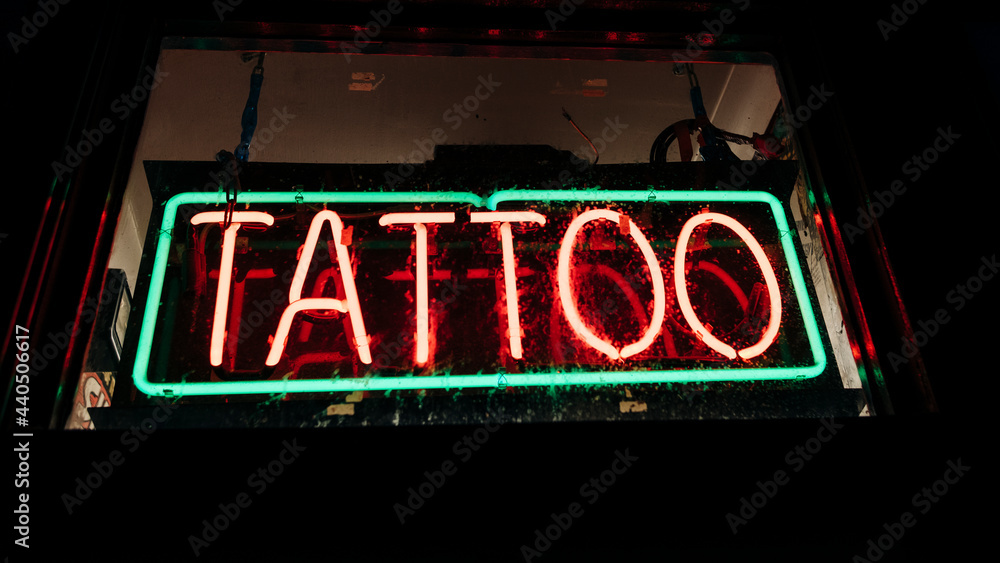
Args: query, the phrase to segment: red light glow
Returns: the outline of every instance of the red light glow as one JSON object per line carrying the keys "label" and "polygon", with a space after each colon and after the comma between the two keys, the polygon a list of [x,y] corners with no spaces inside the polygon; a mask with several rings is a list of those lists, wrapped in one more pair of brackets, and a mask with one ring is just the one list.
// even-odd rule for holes
{"label": "red light glow", "polygon": [[[219,275],[219,279],[210,345],[210,362],[212,366],[220,366],[222,361],[229,302],[232,289],[232,279],[236,237],[237,232],[243,223],[273,225],[274,219],[270,214],[261,212],[233,211],[232,216],[232,222],[229,228],[225,230],[222,247],[222,254]],[[191,219],[191,224],[196,225],[204,223],[223,223],[225,219],[225,212],[204,212],[194,215]]]}
{"label": "red light glow", "polygon": [[582,320],[576,306],[574,294],[570,284],[571,256],[575,240],[580,229],[588,222],[601,219],[620,224],[621,214],[605,209],[598,209],[584,212],[576,217],[570,224],[565,233],[559,252],[557,271],[558,290],[565,316],[576,334],[586,343],[614,360],[627,358],[641,352],[650,346],[659,332],[665,315],[665,293],[663,276],[658,262],[649,243],[634,222],[628,221],[629,234],[639,247],[646,261],[653,282],[654,300],[652,320],[644,335],[639,341],[625,346],[619,351],[614,346],[597,336]]}
{"label": "red light glow", "polygon": [[[709,347],[730,359],[740,358],[749,359],[761,354],[767,349],[777,336],[781,315],[781,300],[777,280],[772,267],[760,244],[742,224],[729,216],[717,213],[701,213],[688,220],[683,226],[676,245],[674,275],[676,296],[678,304],[686,321],[698,337]],[[712,335],[700,321],[692,306],[687,290],[685,276],[685,259],[689,240],[695,228],[704,224],[717,224],[727,227],[737,234],[750,249],[764,276],[770,301],[770,314],[767,328],[757,343],[738,352]]]}
{"label": "red light glow", "polygon": [[415,361],[417,365],[421,366],[427,363],[429,356],[429,324],[427,244],[427,231],[426,224],[454,223],[456,215],[452,212],[430,212],[418,213],[391,213],[383,215],[378,222],[383,226],[399,224],[413,224],[416,236],[415,246],[416,256],[416,348]]}
{"label": "red light glow", "polygon": [[508,338],[511,356],[515,359],[521,359],[523,355],[521,327],[520,325],[516,284],[516,261],[513,250],[513,240],[510,222],[532,222],[541,225],[545,225],[545,216],[535,212],[474,212],[470,214],[472,223],[501,223],[500,229],[503,258],[504,278],[508,328]]}

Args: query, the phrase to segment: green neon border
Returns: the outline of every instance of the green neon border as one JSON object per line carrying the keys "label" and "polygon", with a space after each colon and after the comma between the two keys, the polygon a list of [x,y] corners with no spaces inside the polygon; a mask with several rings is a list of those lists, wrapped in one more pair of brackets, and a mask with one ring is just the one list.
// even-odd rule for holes
{"label": "green neon border", "polygon": [[224,204],[224,194],[187,192],[175,195],[165,205],[132,377],[137,388],[148,395],[206,395],[373,391],[477,387],[496,387],[503,379],[508,386],[572,385],[797,379],[817,377],[825,370],[827,362],[815,316],[810,303],[792,237],[781,202],[771,194],[763,192],[721,191],[606,191],[595,187],[588,190],[502,190],[485,199],[470,192],[337,192],[251,192],[239,194],[242,203],[288,203],[299,197],[306,203],[385,203],[414,202],[465,203],[495,211],[499,203],[510,201],[679,202],[754,202],[770,204],[814,359],[813,366],[789,368],[745,368],[653,370],[618,372],[561,372],[514,374],[499,373],[457,376],[452,375],[331,379],[250,381],[242,382],[155,383],[148,381],[148,368],[176,213],[179,206],[186,204]]}

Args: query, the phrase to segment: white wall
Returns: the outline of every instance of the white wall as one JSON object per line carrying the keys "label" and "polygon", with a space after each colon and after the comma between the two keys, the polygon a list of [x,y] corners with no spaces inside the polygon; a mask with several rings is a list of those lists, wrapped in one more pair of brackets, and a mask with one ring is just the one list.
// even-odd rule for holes
{"label": "white wall", "polygon": [[[547,144],[590,160],[594,157],[583,139],[562,116],[563,106],[590,137],[600,137],[608,119],[627,125],[619,138],[609,143],[599,159],[601,164],[647,162],[651,143],[665,126],[693,116],[687,76],[674,76],[671,63],[352,55],[350,62],[341,54],[269,53],[264,61],[264,83],[259,103],[259,120],[251,155],[251,161],[313,163],[369,163],[422,162],[424,157],[413,158],[414,140],[430,137],[434,129],[442,128],[449,144]],[[131,172],[109,266],[124,269],[133,289],[152,205],[142,163],[146,160],[211,161],[220,149],[233,150],[239,141],[241,115],[246,101],[253,62],[244,63],[236,51],[165,50],[160,54],[159,69],[166,76],[152,91]],[[699,64],[696,68],[706,107],[716,125],[739,134],[762,132],[780,97],[772,68],[758,65]],[[467,119],[447,111],[478,91],[486,98]],[[501,83],[488,95],[479,78]],[[276,112],[284,114],[287,125],[275,118]],[[281,131],[265,132],[273,122]],[[749,159],[747,148],[736,154]]]}

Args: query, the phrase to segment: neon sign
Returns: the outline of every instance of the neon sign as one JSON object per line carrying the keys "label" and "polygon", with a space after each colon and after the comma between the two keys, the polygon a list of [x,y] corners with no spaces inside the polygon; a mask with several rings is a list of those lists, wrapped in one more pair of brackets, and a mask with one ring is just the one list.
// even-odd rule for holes
{"label": "neon sign", "polygon": [[[521,386],[811,378],[825,371],[828,343],[823,342],[782,203],[767,192],[707,191],[624,191],[596,190],[503,190],[485,198],[466,192],[389,193],[250,192],[239,195],[247,210],[233,212],[232,225],[223,232],[220,194],[180,193],[164,205],[133,370],[136,387],[150,395],[200,395]],[[184,260],[171,253],[184,247]]]}

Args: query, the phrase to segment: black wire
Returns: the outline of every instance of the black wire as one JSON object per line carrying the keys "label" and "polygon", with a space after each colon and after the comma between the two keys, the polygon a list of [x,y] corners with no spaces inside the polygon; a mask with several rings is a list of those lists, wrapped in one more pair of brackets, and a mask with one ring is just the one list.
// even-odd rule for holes
{"label": "black wire", "polygon": [[650,151],[650,163],[660,162],[665,163],[668,149],[671,143],[676,139],[675,128],[677,124],[688,120],[682,120],[682,121],[672,124],[662,131],[654,141]]}

